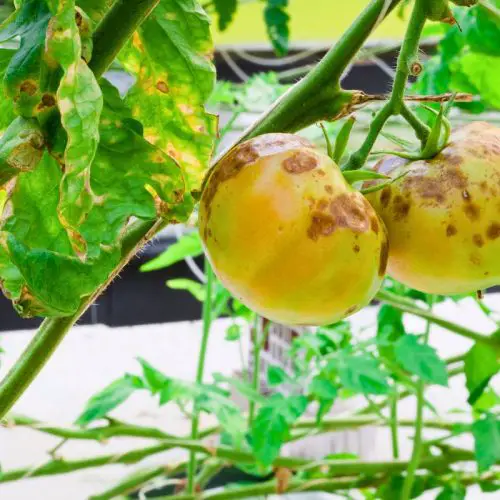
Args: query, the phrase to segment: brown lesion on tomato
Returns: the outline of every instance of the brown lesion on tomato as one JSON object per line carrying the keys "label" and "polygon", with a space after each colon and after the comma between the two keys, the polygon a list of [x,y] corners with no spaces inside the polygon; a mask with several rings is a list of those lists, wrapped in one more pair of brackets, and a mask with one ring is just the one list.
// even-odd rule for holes
{"label": "brown lesion on tomato", "polygon": [[353,252],[357,254],[358,253],[360,252],[360,246],[356,244],[353,247]]}
{"label": "brown lesion on tomato", "polygon": [[500,237],[500,223],[494,222],[488,226],[486,233],[487,238],[494,240]]}
{"label": "brown lesion on tomato", "polygon": [[357,193],[345,193],[332,200],[330,204],[330,212],[334,218],[336,223],[339,227],[348,228],[358,233],[363,233],[369,230],[370,226],[370,213],[372,209],[368,202],[362,197],[359,199]]}
{"label": "brown lesion on tomato", "polygon": [[357,305],[353,305],[346,310],[344,314],[347,316],[348,315],[352,314],[358,310],[359,310],[359,306]]}
{"label": "brown lesion on tomato", "polygon": [[466,201],[468,202],[464,205],[463,210],[466,216],[472,221],[477,221],[480,217],[480,210],[479,206],[471,202]]}
{"label": "brown lesion on tomato", "polygon": [[484,246],[484,241],[483,237],[479,234],[474,234],[472,238],[473,244],[480,248]]}
{"label": "brown lesion on tomato", "polygon": [[317,157],[311,153],[303,151],[297,151],[287,158],[282,162],[282,166],[284,170],[291,174],[300,174],[312,170],[317,167],[319,162]]}
{"label": "brown lesion on tomato", "polygon": [[379,263],[378,274],[379,278],[384,276],[386,271],[389,254],[389,247],[387,239],[384,239],[381,245]]}
{"label": "brown lesion on tomato", "polygon": [[376,234],[380,233],[379,232],[380,226],[379,228],[379,223],[376,216],[374,216],[370,218],[370,226],[372,231]]}
{"label": "brown lesion on tomato", "polygon": [[473,264],[478,266],[481,265],[481,257],[478,255],[480,254],[472,253],[469,258],[470,262]]}
{"label": "brown lesion on tomato", "polygon": [[446,235],[447,237],[451,237],[457,234],[457,228],[452,224],[448,224],[446,230]]}
{"label": "brown lesion on tomato", "polygon": [[383,208],[387,207],[391,199],[392,195],[392,191],[389,185],[381,190],[380,199],[380,203]]}
{"label": "brown lesion on tomato", "polygon": [[404,199],[400,194],[394,198],[392,208],[393,215],[395,221],[401,221],[405,219],[408,215],[411,207],[409,200]]}
{"label": "brown lesion on tomato", "polygon": [[331,185],[325,185],[325,188],[324,186],[325,191],[329,194],[333,194],[333,186]]}
{"label": "brown lesion on tomato", "polygon": [[327,214],[320,212],[314,212],[311,219],[311,223],[307,231],[308,237],[314,241],[318,240],[320,236],[327,236],[331,235],[334,231],[336,227],[335,221],[333,217]]}

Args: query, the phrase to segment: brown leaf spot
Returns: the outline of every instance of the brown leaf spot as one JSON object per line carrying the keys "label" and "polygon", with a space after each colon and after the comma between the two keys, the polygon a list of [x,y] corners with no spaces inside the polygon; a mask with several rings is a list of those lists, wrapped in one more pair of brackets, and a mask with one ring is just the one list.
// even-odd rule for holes
{"label": "brown leaf spot", "polygon": [[474,244],[480,248],[484,246],[484,241],[483,237],[479,234],[474,234],[472,238]]}
{"label": "brown leaf spot", "polygon": [[402,196],[399,195],[394,198],[393,205],[393,213],[395,221],[400,221],[406,218],[410,210],[410,205],[409,201],[405,200]]}
{"label": "brown leaf spot", "polygon": [[165,94],[169,93],[169,89],[165,81],[159,80],[156,84],[156,89]]}
{"label": "brown leaf spot", "polygon": [[389,254],[389,248],[388,243],[386,239],[384,239],[381,245],[380,256],[378,273],[379,277],[380,277],[384,276],[386,271]]}
{"label": "brown leaf spot", "polygon": [[454,225],[450,224],[449,224],[446,229],[446,235],[449,237],[453,236],[457,234],[457,229]]}
{"label": "brown leaf spot", "polygon": [[381,190],[380,199],[381,206],[385,208],[389,203],[392,195],[392,191],[390,187],[388,186]]}
{"label": "brown leaf spot", "polygon": [[302,151],[298,151],[293,154],[281,163],[285,171],[292,174],[300,174],[304,172],[309,171],[315,168],[318,163],[318,159],[313,155]]}
{"label": "brown leaf spot", "polygon": [[498,238],[499,236],[500,238],[500,224],[496,222],[492,222],[494,223],[491,223],[487,229],[487,230],[486,234],[488,238],[493,240]]}
{"label": "brown leaf spot", "polygon": [[26,80],[21,83],[20,87],[20,91],[29,95],[29,96],[33,96],[37,91],[38,90],[38,86],[35,81],[30,80]]}

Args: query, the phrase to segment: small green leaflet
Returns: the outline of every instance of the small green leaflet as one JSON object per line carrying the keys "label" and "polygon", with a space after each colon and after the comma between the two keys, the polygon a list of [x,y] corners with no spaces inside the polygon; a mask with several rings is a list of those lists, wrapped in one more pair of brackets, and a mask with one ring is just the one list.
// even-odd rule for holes
{"label": "small green leaflet", "polygon": [[309,387],[309,394],[315,398],[319,403],[318,411],[316,416],[317,422],[320,422],[324,416],[331,408],[337,397],[338,390],[335,384],[330,380],[320,374],[314,377]]}
{"label": "small green leaflet", "polygon": [[290,18],[287,12],[288,0],[268,0],[264,10],[264,18],[267,28],[268,35],[271,41],[277,55],[280,56],[286,55],[288,51],[289,33],[289,20]]}
{"label": "small green leaflet", "polygon": [[216,383],[227,383],[231,387],[235,388],[240,394],[250,401],[256,402],[260,404],[265,404],[266,399],[254,389],[251,385],[244,381],[238,378],[234,377],[228,377],[223,375],[219,373],[213,373],[213,377]]}
{"label": "small green leaflet", "polygon": [[479,399],[493,376],[500,371],[500,362],[496,350],[490,346],[480,343],[476,343],[468,352],[465,358],[464,367],[466,379],[466,385],[469,392],[468,402],[472,405]]}
{"label": "small green leaflet", "polygon": [[483,472],[487,470],[500,459],[500,420],[492,414],[488,414],[485,418],[476,421],[472,427],[472,431],[475,442],[475,454],[479,472]]}
{"label": "small green leaflet", "polygon": [[294,396],[286,397],[278,393],[271,396],[268,400],[265,406],[261,407],[253,422],[251,430],[251,443],[254,454],[260,463],[265,466],[271,465],[278,456],[282,445],[288,437],[290,432],[290,427],[305,411],[307,407],[308,401],[305,396]]}
{"label": "small green leaflet", "polygon": [[81,415],[77,419],[75,424],[83,427],[108,415],[109,412],[113,410],[127,400],[132,393],[139,389],[144,389],[142,381],[138,376],[126,375],[116,380],[109,385],[90,399]]}
{"label": "small green leaflet", "polygon": [[280,367],[276,365],[269,365],[267,373],[267,380],[270,386],[276,386],[286,382],[291,382],[292,380],[290,376]]}
{"label": "small green leaflet", "polygon": [[46,43],[48,56],[57,62],[63,68],[63,74],[57,90],[57,103],[61,116],[61,122],[67,134],[67,142],[64,154],[64,173],[61,184],[60,193],[61,198],[58,210],[61,221],[67,229],[73,246],[78,254],[86,255],[86,244],[81,236],[79,227],[84,222],[94,203],[94,197],[91,186],[90,168],[95,156],[99,142],[99,123],[103,102],[101,90],[94,75],[82,58],[81,41],[75,18],[76,13],[74,0],[53,0],[49,2],[54,15],[50,21]]}
{"label": "small green leaflet", "polygon": [[351,355],[345,354],[338,360],[338,372],[342,386],[347,389],[360,393],[369,394],[387,394],[390,388],[387,379],[387,374],[381,370],[376,360],[370,356],[364,355]]}
{"label": "small green leaflet", "polygon": [[176,242],[171,245],[160,255],[141,266],[140,270],[146,272],[166,268],[176,263],[181,261],[187,257],[197,257],[203,253],[203,249],[199,235],[196,231],[182,236],[177,242]]}
{"label": "small green leaflet", "polygon": [[213,3],[218,16],[218,27],[220,31],[226,30],[231,23],[236,12],[238,5],[238,0],[214,0]]}
{"label": "small green leaflet", "polygon": [[391,360],[394,358],[394,343],[406,333],[403,321],[403,315],[401,311],[391,306],[385,304],[380,307],[377,316],[377,341],[379,353],[383,356]]}
{"label": "small green leaflet", "polygon": [[427,345],[418,343],[418,337],[414,335],[405,335],[396,342],[394,351],[396,359],[402,366],[406,370],[418,376],[423,380],[430,383],[434,383],[445,386],[448,386],[448,377],[445,363],[437,356],[435,349]]}
{"label": "small green leaflet", "polygon": [[454,484],[447,485],[438,495],[435,500],[466,500],[466,488],[462,484],[458,483],[452,483]]}
{"label": "small green leaflet", "polygon": [[188,191],[199,191],[212,153],[216,131],[216,119],[205,111],[204,106],[214,87],[215,71],[211,61],[213,50],[208,17],[195,0],[161,0],[152,14],[142,25],[119,55],[119,59],[127,70],[136,77],[136,82],[127,95],[127,103],[131,106],[133,115],[143,123],[145,138],[168,154],[178,162],[185,174]]}
{"label": "small green leaflet", "polygon": [[206,295],[206,287],[202,284],[196,281],[188,279],[182,278],[168,280],[166,283],[169,288],[176,290],[183,290],[189,292],[194,298],[200,302],[204,302]]}

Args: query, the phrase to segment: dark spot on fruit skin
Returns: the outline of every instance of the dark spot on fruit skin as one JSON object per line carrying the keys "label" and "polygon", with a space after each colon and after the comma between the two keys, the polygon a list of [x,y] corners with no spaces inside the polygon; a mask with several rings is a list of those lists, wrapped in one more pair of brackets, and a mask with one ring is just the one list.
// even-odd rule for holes
{"label": "dark spot on fruit skin", "polygon": [[370,220],[370,223],[372,231],[376,234],[380,233],[379,232],[379,223],[376,217],[372,217]]}
{"label": "dark spot on fruit skin", "polygon": [[462,193],[462,198],[467,201],[470,201],[471,199],[470,193],[466,190],[463,190]]}
{"label": "dark spot on fruit skin", "polygon": [[409,202],[399,195],[394,198],[393,205],[393,213],[395,221],[400,221],[407,217],[411,206]]}
{"label": "dark spot on fruit skin", "polygon": [[303,151],[299,151],[294,153],[289,157],[282,162],[283,169],[291,174],[300,174],[314,169],[318,164],[318,160],[316,156],[312,154]]}
{"label": "dark spot on fruit skin", "polygon": [[491,223],[487,229],[487,230],[486,234],[488,238],[494,240],[500,237],[500,224],[496,222],[492,222],[494,223]]}
{"label": "dark spot on fruit skin", "polygon": [[385,208],[389,204],[392,194],[391,188],[387,186],[381,191],[380,200],[381,206]]}
{"label": "dark spot on fruit skin", "polygon": [[324,177],[326,174],[327,173],[323,170],[317,170],[317,175],[322,176],[320,177]]}
{"label": "dark spot on fruit skin", "polygon": [[488,186],[486,181],[482,181],[480,184],[480,188],[483,192],[487,191]]}
{"label": "dark spot on fruit skin", "polygon": [[470,257],[470,262],[475,265],[479,265],[481,264],[481,260],[479,255],[475,254],[471,254]]}
{"label": "dark spot on fruit skin", "polygon": [[386,271],[389,253],[389,248],[388,243],[386,239],[384,239],[381,246],[379,265],[378,274],[379,278],[384,276]]}
{"label": "dark spot on fruit skin", "polygon": [[311,223],[307,231],[308,237],[314,241],[318,240],[320,236],[328,236],[334,232],[336,226],[335,221],[330,215],[324,214],[320,212],[316,212],[312,214]]}
{"label": "dark spot on fruit skin", "polygon": [[457,234],[457,230],[455,226],[451,224],[449,224],[446,229],[446,235],[449,237],[453,236]]}
{"label": "dark spot on fruit skin", "polygon": [[483,237],[479,234],[474,234],[472,238],[474,244],[480,248],[484,246],[484,241]]}
{"label": "dark spot on fruit skin", "polygon": [[358,310],[358,306],[356,305],[349,307],[345,312],[344,314],[347,315],[349,315],[353,313]]}
{"label": "dark spot on fruit skin", "polygon": [[479,207],[475,204],[471,203],[467,203],[463,208],[464,211],[466,215],[471,221],[475,221],[479,219],[480,215],[480,211]]}
{"label": "dark spot on fruit skin", "polygon": [[333,194],[333,187],[330,185],[326,185],[324,188],[327,193],[329,194]]}
{"label": "dark spot on fruit skin", "polygon": [[357,244],[353,246],[353,249],[354,253],[359,253],[360,251],[360,249],[359,244],[358,246]]}
{"label": "dark spot on fruit skin", "polygon": [[318,210],[323,211],[327,209],[328,205],[328,201],[325,199],[320,199],[318,203]]}

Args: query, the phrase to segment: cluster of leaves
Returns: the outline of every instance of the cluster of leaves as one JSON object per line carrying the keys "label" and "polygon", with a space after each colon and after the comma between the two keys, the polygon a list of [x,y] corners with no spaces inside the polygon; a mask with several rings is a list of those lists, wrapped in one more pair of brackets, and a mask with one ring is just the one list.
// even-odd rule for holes
{"label": "cluster of leaves", "polygon": [[[288,4],[288,0],[264,0],[263,17],[269,38],[277,55],[282,56],[288,52],[289,34],[289,22],[290,18],[287,12]],[[218,19],[218,27],[220,31],[225,31],[231,24],[238,10],[239,0],[213,0],[210,4],[214,9]]]}
{"label": "cluster of leaves", "polygon": [[460,29],[455,26],[449,26],[445,29],[445,33],[438,45],[438,53],[425,63],[424,71],[414,88],[418,92],[425,94],[437,94],[450,91],[467,92],[480,96],[480,100],[472,103],[464,103],[460,105],[471,112],[481,112],[489,108],[500,109],[500,77],[495,68],[499,67],[500,61],[500,0],[488,0],[488,2],[480,2],[469,9],[455,8],[453,12]]}
{"label": "cluster of leaves", "polygon": [[208,17],[193,0],[161,0],[153,13],[119,54],[120,63],[135,79],[135,83],[123,98],[107,80],[92,72],[92,34],[112,3],[89,0],[24,0],[0,30],[0,41],[20,40],[18,49],[0,49],[0,72],[3,77],[2,126],[7,128],[0,142],[0,285],[22,316],[64,316],[74,314],[83,300],[107,281],[122,258],[122,241],[130,220],[185,220],[191,211],[212,151],[216,125],[214,118],[205,111],[204,104],[214,85],[214,69],[210,61],[212,50]]}

